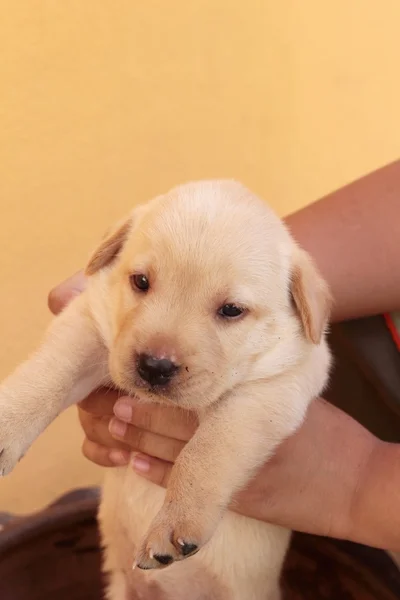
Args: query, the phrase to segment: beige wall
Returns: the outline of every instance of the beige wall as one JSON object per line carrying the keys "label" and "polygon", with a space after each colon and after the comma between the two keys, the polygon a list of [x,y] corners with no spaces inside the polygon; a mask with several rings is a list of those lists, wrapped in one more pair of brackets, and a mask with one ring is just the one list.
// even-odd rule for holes
{"label": "beige wall", "polygon": [[[106,225],[133,204],[189,178],[231,176],[243,180],[270,201],[280,213],[286,213],[399,156],[400,136],[399,35],[400,5],[397,0],[321,2],[317,0],[179,1],[175,2],[118,0],[1,0],[0,5],[0,194],[1,212],[0,249],[0,377],[6,374],[34,345],[47,321],[46,294],[51,285],[79,267]],[[0,509],[32,510],[70,487],[100,481],[100,472],[80,457],[81,436],[73,410],[61,417],[42,437],[11,477],[0,484]]]}

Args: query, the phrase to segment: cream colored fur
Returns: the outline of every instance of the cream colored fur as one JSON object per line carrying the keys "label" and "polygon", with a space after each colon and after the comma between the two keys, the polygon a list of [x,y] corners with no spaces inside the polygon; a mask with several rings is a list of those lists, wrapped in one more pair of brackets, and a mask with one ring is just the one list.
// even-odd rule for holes
{"label": "cream colored fur", "polygon": [[[109,600],[157,599],[166,600],[279,600],[279,577],[290,535],[289,531],[246,518],[226,510],[235,492],[243,487],[283,440],[301,425],[310,401],[321,393],[328,376],[330,357],[324,334],[330,307],[329,291],[308,256],[297,247],[284,225],[266,205],[240,184],[226,180],[185,184],[139,208],[109,232],[90,260],[88,289],[55,319],[38,351],[0,385],[0,471],[6,475],[43,430],[64,408],[78,401],[101,384],[113,383],[144,402],[168,403],[196,412],[201,425],[178,457],[166,492],[135,475],[130,467],[108,470],[99,517],[105,546],[105,570],[110,573]],[[141,379],[137,370],[137,356],[144,352],[173,360],[181,369],[166,388],[152,388]],[[229,302],[244,308],[243,316],[229,321],[218,315],[219,307]],[[150,291],[143,293],[132,287],[131,275],[144,273],[150,281]],[[198,553],[184,561],[182,543]],[[173,564],[161,569],[159,555],[170,558]]]}

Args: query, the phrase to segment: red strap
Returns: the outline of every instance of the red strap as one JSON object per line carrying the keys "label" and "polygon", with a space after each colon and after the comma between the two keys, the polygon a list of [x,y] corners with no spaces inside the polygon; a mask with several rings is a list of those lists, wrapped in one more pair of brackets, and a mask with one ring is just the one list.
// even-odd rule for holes
{"label": "red strap", "polygon": [[383,315],[385,316],[384,317],[387,325],[391,333],[398,350],[400,351],[400,333],[395,325],[391,315],[387,313]]}

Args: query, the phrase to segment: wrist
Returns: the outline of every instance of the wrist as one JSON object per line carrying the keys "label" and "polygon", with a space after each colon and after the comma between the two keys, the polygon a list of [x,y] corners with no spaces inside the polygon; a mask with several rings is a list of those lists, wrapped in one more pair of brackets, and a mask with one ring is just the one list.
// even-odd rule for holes
{"label": "wrist", "polygon": [[378,441],[373,435],[348,415],[325,401],[320,399],[311,404],[305,421],[300,430],[282,444],[272,459],[265,465],[249,487],[239,495],[235,508],[247,516],[293,529],[313,534],[357,541],[354,537],[355,526],[353,514],[353,507],[358,495],[358,489]]}
{"label": "wrist", "polygon": [[362,475],[355,488],[349,512],[347,538],[368,545],[400,552],[400,445],[387,443],[379,440],[375,440]]}
{"label": "wrist", "polygon": [[320,533],[316,527],[316,533],[340,539],[345,539],[362,543],[364,534],[358,521],[359,512],[357,506],[366,493],[366,480],[373,457],[377,454],[382,442],[348,415],[336,409],[333,417],[333,407],[329,407],[332,415],[328,427],[333,428],[335,440],[330,439],[323,463],[324,476],[318,476],[317,486],[321,486],[319,490],[319,507],[315,506],[316,514],[323,514],[323,526]]}

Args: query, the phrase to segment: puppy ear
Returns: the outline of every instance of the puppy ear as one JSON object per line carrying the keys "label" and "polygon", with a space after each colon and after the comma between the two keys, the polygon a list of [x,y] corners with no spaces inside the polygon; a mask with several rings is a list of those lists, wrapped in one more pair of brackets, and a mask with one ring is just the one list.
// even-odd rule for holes
{"label": "puppy ear", "polygon": [[309,255],[304,251],[297,247],[295,250],[291,276],[291,294],[297,311],[301,321],[306,338],[314,344],[319,344],[329,319],[332,305],[332,298],[327,284],[322,277]]}
{"label": "puppy ear", "polygon": [[105,235],[104,239],[92,255],[86,267],[85,274],[89,276],[93,275],[97,272],[111,263],[119,254],[127,238],[132,226],[132,219],[130,216],[129,218],[119,223]]}

